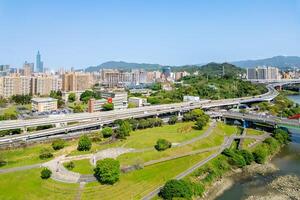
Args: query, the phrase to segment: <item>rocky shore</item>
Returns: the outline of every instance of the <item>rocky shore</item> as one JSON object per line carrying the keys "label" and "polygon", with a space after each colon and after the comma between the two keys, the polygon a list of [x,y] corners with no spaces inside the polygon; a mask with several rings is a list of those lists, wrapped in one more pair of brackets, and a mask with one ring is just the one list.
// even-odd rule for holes
{"label": "rocky shore", "polygon": [[300,200],[300,178],[296,176],[288,175],[284,176],[281,176],[272,181],[267,187],[268,189],[268,193],[264,195],[254,195],[247,198],[246,200],[292,200],[290,199],[296,200]]}
{"label": "rocky shore", "polygon": [[[235,182],[239,180],[248,178],[257,174],[264,175],[270,174],[275,172],[279,170],[274,164],[270,163],[267,163],[262,165],[260,164],[254,164],[244,167],[246,168],[240,169],[236,169],[231,171],[226,174],[225,174],[223,178],[217,181],[210,187],[207,190],[202,198],[199,198],[199,200],[213,200],[222,195],[224,191],[225,191],[234,185]],[[255,199],[250,199],[253,200]]]}

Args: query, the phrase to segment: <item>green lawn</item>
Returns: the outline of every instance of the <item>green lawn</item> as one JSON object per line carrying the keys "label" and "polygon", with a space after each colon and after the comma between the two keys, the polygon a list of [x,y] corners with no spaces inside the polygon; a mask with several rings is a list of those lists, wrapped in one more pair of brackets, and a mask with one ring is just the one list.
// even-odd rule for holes
{"label": "green lawn", "polygon": [[264,133],[264,131],[253,129],[247,129],[247,130],[246,134],[249,135],[263,135]]}
{"label": "green lawn", "polygon": [[81,174],[92,174],[94,173],[93,168],[94,167],[90,164],[90,160],[88,159],[83,159],[81,160],[76,160],[72,161],[75,165],[75,166],[71,171],[80,173]]}
{"label": "green lawn", "polygon": [[201,149],[218,146],[222,144],[226,135],[231,135],[237,132],[238,128],[233,126],[229,126],[222,123],[218,123],[216,127],[213,131],[209,136],[191,144],[186,145],[181,147],[176,147],[168,149],[164,151],[157,151],[154,149],[150,151],[143,152],[137,153],[130,153],[124,154],[116,158],[120,161],[121,165],[127,165],[140,164],[149,161],[171,156],[180,155],[189,152]]}
{"label": "green lawn", "polygon": [[243,148],[248,149],[249,149],[249,145],[255,141],[255,139],[251,139],[248,138],[244,139],[243,146]]}
{"label": "green lawn", "polygon": [[121,174],[120,181],[112,186],[108,185],[102,185],[96,182],[92,183],[88,183],[85,187],[82,197],[83,200],[95,200],[93,199],[109,200],[113,199],[116,200],[120,199],[124,200],[129,199],[139,199],[167,181],[190,167],[200,161],[211,155],[211,152],[197,155],[189,156],[161,163],[146,167],[143,169],[134,171],[129,173]]}
{"label": "green lawn", "polygon": [[7,200],[58,200],[62,199],[67,200],[74,200],[77,193],[77,190],[79,186],[78,184],[68,184],[55,181],[51,179],[46,180],[40,179],[40,173],[41,169],[33,169],[29,170],[4,174],[0,174],[0,199]]}

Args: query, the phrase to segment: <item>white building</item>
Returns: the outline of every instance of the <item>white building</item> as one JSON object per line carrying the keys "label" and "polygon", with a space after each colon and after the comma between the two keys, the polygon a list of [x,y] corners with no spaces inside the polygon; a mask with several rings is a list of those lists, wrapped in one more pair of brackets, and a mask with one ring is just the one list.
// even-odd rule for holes
{"label": "white building", "polygon": [[260,67],[251,68],[247,68],[247,79],[250,80],[276,80],[280,79],[280,76],[279,69],[275,67],[268,67],[262,66],[264,67],[258,66]]}
{"label": "white building", "polygon": [[46,111],[50,111],[57,110],[57,99],[51,98],[33,98],[32,101],[32,110],[35,111],[42,112]]}
{"label": "white building", "polygon": [[200,101],[200,97],[198,96],[184,96],[183,99],[184,102],[199,102]]}

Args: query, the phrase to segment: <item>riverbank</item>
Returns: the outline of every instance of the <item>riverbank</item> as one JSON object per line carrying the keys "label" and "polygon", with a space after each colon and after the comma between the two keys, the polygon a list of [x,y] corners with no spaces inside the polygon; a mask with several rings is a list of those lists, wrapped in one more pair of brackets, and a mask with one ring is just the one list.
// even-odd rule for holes
{"label": "riverbank", "polygon": [[273,164],[269,162],[265,164],[252,164],[243,168],[234,169],[228,172],[220,179],[211,185],[204,194],[203,197],[202,197],[197,200],[214,200],[218,197],[222,195],[224,192],[230,188],[238,181],[244,180],[256,175],[261,175],[263,176],[277,172],[279,169]]}

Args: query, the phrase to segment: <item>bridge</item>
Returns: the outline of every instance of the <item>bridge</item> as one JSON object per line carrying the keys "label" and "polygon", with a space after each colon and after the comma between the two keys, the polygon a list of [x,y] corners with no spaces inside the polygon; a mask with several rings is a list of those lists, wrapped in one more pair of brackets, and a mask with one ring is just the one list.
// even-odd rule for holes
{"label": "bridge", "polygon": [[[7,130],[19,128],[23,130],[22,134],[6,136],[0,139],[0,144],[11,144],[15,142],[25,142],[31,140],[42,140],[55,137],[63,137],[67,138],[79,134],[88,130],[99,129],[104,125],[110,124],[118,119],[139,118],[158,116],[166,114],[176,114],[180,115],[187,111],[197,108],[209,109],[209,108],[226,106],[252,102],[269,101],[275,98],[279,94],[274,88],[280,84],[290,84],[291,82],[282,82],[278,83],[274,83],[267,85],[268,92],[264,94],[251,97],[236,98],[220,100],[205,100],[197,102],[186,102],[160,105],[129,109],[108,111],[95,113],[76,113],[63,116],[56,116],[44,118],[23,120],[8,120],[0,122],[0,130]],[[29,133],[26,132],[27,128],[30,127],[40,126],[42,125],[55,125],[55,128]],[[72,125],[68,125],[68,123],[76,123]]]}

